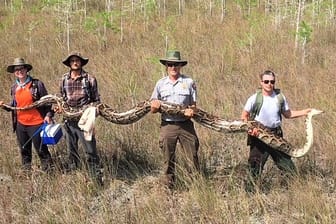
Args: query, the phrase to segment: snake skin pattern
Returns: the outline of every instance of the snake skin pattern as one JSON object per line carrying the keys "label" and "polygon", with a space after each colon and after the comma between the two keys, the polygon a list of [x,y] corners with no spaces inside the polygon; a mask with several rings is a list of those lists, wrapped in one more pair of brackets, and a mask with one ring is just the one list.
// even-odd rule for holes
{"label": "snake skin pattern", "polygon": [[[303,148],[295,148],[287,141],[283,138],[275,136],[272,132],[261,124],[255,121],[244,122],[239,120],[233,121],[228,121],[216,116],[210,114],[200,108],[196,108],[192,119],[201,125],[215,131],[223,133],[246,132],[256,128],[258,132],[257,138],[274,149],[285,153],[293,157],[302,157],[309,151],[313,143],[313,134],[312,117],[323,112],[319,110],[313,109],[308,115],[306,119],[306,131],[307,135],[306,139],[306,143]],[[131,124],[141,119],[150,112],[150,101],[147,100],[142,102],[125,112],[117,112],[110,106],[104,103],[100,103],[94,106],[97,108],[98,114],[108,121],[116,124],[123,125]],[[86,108],[94,105],[88,105],[85,107],[78,109],[74,109],[66,105],[62,98],[55,95],[46,95],[39,100],[28,106],[20,108],[11,106],[4,104],[3,106],[12,110],[27,110],[49,104],[57,104],[58,107],[62,109],[62,114],[64,118],[79,118]],[[165,102],[161,102],[160,113],[163,113],[173,115],[183,115],[186,108],[179,105]]]}

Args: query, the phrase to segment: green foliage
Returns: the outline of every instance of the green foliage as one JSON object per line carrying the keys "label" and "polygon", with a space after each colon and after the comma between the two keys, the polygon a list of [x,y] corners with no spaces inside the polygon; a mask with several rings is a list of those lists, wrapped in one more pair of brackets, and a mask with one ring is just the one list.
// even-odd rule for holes
{"label": "green foliage", "polygon": [[301,41],[306,41],[304,42],[308,43],[312,40],[312,36],[313,30],[311,26],[304,21],[300,21],[302,22],[299,25],[298,35],[299,35]]}
{"label": "green foliage", "polygon": [[238,5],[244,10],[246,11],[251,9],[252,8],[256,8],[254,7],[258,6],[258,2],[260,1],[257,0],[234,0],[234,2]]}
{"label": "green foliage", "polygon": [[109,12],[99,12],[90,16],[86,16],[84,23],[84,28],[89,31],[91,31],[98,32],[99,28],[104,27],[108,29],[108,30],[112,30],[113,32],[118,33],[120,32],[119,22],[121,14],[117,11],[113,11]]}
{"label": "green foliage", "polygon": [[119,16],[119,12],[115,12],[111,11],[113,12],[102,12],[98,14],[98,16],[102,21],[103,25],[107,27],[108,28],[112,28],[113,26],[112,21],[111,23],[112,18],[115,20],[119,18],[117,18],[113,18]]}
{"label": "green foliage", "polygon": [[168,48],[172,48],[170,49],[176,48],[175,43],[176,42],[175,33],[177,30],[176,25],[178,21],[177,20],[176,16],[168,16],[164,23],[159,27],[159,29],[160,33],[163,38],[164,39],[168,41]]}
{"label": "green foliage", "polygon": [[55,6],[55,5],[59,4],[60,0],[41,0],[42,4],[47,7]]}
{"label": "green foliage", "polygon": [[250,1],[242,0],[234,0],[235,3],[240,6],[245,8],[246,7],[248,6],[249,2]]}
{"label": "green foliage", "polygon": [[147,14],[151,15],[154,14],[157,9],[157,5],[156,0],[145,0],[145,9],[147,13]]}
{"label": "green foliage", "polygon": [[93,17],[86,17],[85,21],[84,22],[84,28],[89,31],[96,31],[97,27],[98,29],[99,23],[97,21],[97,19]]}
{"label": "green foliage", "polygon": [[24,2],[23,4],[23,0],[12,0],[12,7],[13,11],[20,11],[18,10],[22,9]]}

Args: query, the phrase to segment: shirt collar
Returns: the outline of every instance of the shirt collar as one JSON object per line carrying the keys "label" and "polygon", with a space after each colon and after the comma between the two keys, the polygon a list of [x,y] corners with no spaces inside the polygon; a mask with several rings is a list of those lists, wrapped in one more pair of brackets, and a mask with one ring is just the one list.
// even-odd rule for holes
{"label": "shirt collar", "polygon": [[[175,83],[180,82],[182,82],[182,75],[181,73]],[[165,83],[173,83],[170,79],[168,75],[165,80]]]}

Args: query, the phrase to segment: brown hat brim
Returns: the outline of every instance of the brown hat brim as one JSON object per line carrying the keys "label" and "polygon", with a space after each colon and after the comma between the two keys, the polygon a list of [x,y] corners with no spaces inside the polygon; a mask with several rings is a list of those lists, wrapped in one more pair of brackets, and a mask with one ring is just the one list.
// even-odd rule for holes
{"label": "brown hat brim", "polygon": [[76,54],[72,54],[67,57],[67,58],[62,61],[63,64],[69,67],[71,67],[70,64],[70,59],[73,55],[74,56],[78,57],[81,61],[81,65],[84,66],[88,63],[89,59],[88,58],[84,58]]}
{"label": "brown hat brim", "polygon": [[27,72],[31,71],[33,67],[31,66],[33,65],[27,64],[16,64],[14,65],[9,65],[7,68],[7,72],[12,73],[16,72],[15,71],[15,67],[18,66],[24,66],[27,70]]}
{"label": "brown hat brim", "polygon": [[164,65],[165,65],[170,62],[171,63],[177,63],[181,65],[182,66],[188,65],[187,64],[188,62],[187,61],[179,60],[174,60],[160,59],[160,63]]}

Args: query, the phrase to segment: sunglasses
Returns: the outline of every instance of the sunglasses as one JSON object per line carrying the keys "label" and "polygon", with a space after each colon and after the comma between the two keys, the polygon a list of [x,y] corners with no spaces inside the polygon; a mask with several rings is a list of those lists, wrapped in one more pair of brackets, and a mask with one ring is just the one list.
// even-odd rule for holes
{"label": "sunglasses", "polygon": [[169,67],[177,67],[181,65],[178,63],[167,63],[166,65]]}
{"label": "sunglasses", "polygon": [[265,84],[270,84],[268,83],[275,84],[275,80],[263,80],[262,82]]}
{"label": "sunglasses", "polygon": [[21,71],[25,69],[25,67],[18,67],[14,68],[14,71]]}

